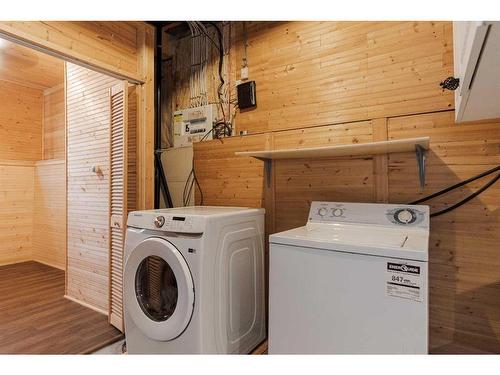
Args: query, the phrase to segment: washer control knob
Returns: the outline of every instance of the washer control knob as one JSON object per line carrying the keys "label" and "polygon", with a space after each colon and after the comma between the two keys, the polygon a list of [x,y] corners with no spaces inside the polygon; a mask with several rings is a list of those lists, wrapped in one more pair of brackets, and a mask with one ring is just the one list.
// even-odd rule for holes
{"label": "washer control knob", "polygon": [[327,209],[324,207],[320,208],[319,207],[318,214],[318,215],[322,217],[326,215],[327,213]]}
{"label": "washer control knob", "polygon": [[165,222],[165,218],[162,216],[156,216],[154,220],[154,224],[157,228],[161,228],[164,224]]}
{"label": "washer control knob", "polygon": [[339,208],[336,208],[332,209],[332,215],[335,217],[339,217],[343,215],[343,209]]}
{"label": "washer control knob", "polygon": [[406,224],[410,223],[414,221],[415,221],[415,215],[411,210],[407,209],[401,209],[403,210],[399,210],[396,214],[396,220],[401,223]]}

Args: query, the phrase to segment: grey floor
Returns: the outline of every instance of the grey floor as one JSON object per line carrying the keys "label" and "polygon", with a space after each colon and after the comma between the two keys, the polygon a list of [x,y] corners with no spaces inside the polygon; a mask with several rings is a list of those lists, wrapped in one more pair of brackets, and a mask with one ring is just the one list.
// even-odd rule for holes
{"label": "grey floor", "polygon": [[125,338],[121,340],[116,342],[97,351],[91,354],[125,354],[123,353],[122,352],[122,347],[125,341]]}

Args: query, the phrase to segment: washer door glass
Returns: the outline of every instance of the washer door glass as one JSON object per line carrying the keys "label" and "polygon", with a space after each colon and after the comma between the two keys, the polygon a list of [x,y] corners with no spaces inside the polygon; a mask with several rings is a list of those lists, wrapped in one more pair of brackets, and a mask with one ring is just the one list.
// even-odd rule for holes
{"label": "washer door glass", "polygon": [[137,270],[135,280],[135,289],[138,302],[141,308],[148,317],[156,322],[161,322],[170,318],[173,314],[177,305],[178,297],[178,289],[176,277],[172,269],[165,260],[158,256],[147,256],[140,264]]}
{"label": "washer door glass", "polygon": [[[133,330],[132,321],[142,333],[153,340],[166,341],[173,340],[183,333],[190,321],[194,310],[194,283],[189,267],[184,257],[174,244],[162,238],[154,237],[149,237],[137,244],[130,252],[127,257],[124,269],[124,292],[125,330]],[[180,246],[185,245],[180,240]]]}

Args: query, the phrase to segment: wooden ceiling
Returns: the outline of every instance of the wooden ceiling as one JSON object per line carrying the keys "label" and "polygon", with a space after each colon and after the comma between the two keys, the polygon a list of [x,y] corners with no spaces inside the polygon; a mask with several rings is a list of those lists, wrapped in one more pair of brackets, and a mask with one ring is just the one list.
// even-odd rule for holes
{"label": "wooden ceiling", "polygon": [[35,50],[0,38],[0,80],[4,80],[42,90],[56,86],[63,83],[64,77],[64,61],[46,54],[39,52]]}

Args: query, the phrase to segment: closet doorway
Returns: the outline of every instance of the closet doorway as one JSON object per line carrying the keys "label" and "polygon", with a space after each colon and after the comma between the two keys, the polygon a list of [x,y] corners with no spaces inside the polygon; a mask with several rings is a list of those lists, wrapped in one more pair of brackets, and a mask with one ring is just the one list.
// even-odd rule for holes
{"label": "closet doorway", "polygon": [[121,291],[121,275],[124,232],[127,212],[136,208],[136,136],[138,92],[135,85],[88,69],[0,38],[0,307],[0,353],[88,353],[121,338],[123,327]]}

